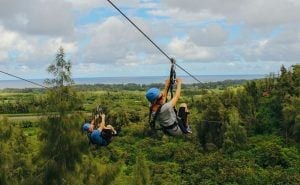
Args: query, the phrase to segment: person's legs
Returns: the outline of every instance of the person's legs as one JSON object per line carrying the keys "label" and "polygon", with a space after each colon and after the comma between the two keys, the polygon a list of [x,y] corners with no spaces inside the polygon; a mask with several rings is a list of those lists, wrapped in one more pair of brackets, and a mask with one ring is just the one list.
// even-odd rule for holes
{"label": "person's legs", "polygon": [[178,115],[178,116],[181,120],[184,127],[187,128],[188,128],[188,116],[189,112],[187,106],[187,104],[186,103],[182,103],[179,108]]}
{"label": "person's legs", "polygon": [[116,131],[112,125],[107,125],[106,127],[107,129],[111,129],[115,135],[116,133]]}

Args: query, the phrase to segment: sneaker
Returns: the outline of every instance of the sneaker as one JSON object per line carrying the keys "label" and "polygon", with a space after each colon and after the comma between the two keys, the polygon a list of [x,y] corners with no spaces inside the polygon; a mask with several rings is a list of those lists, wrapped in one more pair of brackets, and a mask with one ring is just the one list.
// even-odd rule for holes
{"label": "sneaker", "polygon": [[189,125],[186,130],[188,134],[189,133],[192,133],[192,131]]}

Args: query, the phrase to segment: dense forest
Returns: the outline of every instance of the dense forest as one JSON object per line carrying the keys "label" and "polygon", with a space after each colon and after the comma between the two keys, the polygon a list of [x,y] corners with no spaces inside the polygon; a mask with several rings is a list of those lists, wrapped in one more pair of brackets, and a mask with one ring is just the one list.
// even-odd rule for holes
{"label": "dense forest", "polygon": [[[64,60],[64,53],[62,49],[56,55],[56,63],[49,66],[48,71],[54,77],[45,82],[54,88],[48,89],[33,89],[19,90],[7,89],[0,92],[0,149],[0,184],[126,184],[130,185],[135,184],[249,184],[300,184],[300,65],[293,65],[288,69],[282,66],[279,75],[272,74],[263,79],[248,81],[229,81],[206,84],[195,84],[183,86],[182,96],[179,102],[185,102],[189,105],[190,113],[189,122],[192,127],[193,134],[180,137],[174,137],[166,135],[161,131],[151,132],[148,123],[148,103],[144,96],[146,89],[150,86],[133,84],[123,85],[96,85],[74,86],[71,76],[71,63]],[[89,145],[87,137],[81,130],[82,124],[86,121],[90,121],[96,105],[100,105],[106,108],[107,122],[113,126],[121,128],[121,132],[112,141],[107,147],[97,147],[93,145]],[[25,119],[27,113],[37,119]],[[20,119],[12,119],[15,115]],[[163,84],[156,84],[157,88]]]}

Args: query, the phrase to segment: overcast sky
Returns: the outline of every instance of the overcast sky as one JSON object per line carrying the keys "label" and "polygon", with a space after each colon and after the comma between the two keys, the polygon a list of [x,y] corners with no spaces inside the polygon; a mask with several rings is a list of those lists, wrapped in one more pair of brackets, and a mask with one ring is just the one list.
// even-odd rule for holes
{"label": "overcast sky", "polygon": [[[178,64],[194,75],[204,75],[267,74],[271,72],[278,72],[282,64],[287,67],[300,62],[300,0],[171,0],[111,0],[160,46],[168,55],[175,58]],[[72,77],[131,76],[169,75],[170,62],[105,0],[0,0],[0,70],[27,78],[44,78],[49,76],[46,71],[47,66],[54,61],[57,50],[61,45],[65,50],[67,57],[73,64]],[[12,79],[4,75],[0,74],[0,79]],[[181,71],[177,70],[178,75],[185,75]]]}

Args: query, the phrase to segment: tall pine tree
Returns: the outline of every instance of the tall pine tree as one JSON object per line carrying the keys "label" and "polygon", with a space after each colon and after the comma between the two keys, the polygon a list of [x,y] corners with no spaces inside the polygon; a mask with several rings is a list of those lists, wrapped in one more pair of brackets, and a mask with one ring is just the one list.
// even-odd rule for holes
{"label": "tall pine tree", "polygon": [[83,137],[78,130],[83,120],[79,113],[75,111],[78,106],[80,106],[81,102],[76,93],[72,88],[73,81],[71,78],[71,62],[65,60],[65,54],[63,48],[60,47],[56,56],[55,63],[50,65],[48,68],[48,72],[52,74],[54,78],[46,80],[45,83],[52,86],[47,95],[47,109],[48,115],[46,119],[42,120],[40,137],[43,143],[41,150],[40,156],[44,161],[44,166],[41,170],[43,175],[43,184],[62,184],[67,180],[63,177],[70,171],[74,171],[76,163],[81,160],[81,152],[84,141]]}

